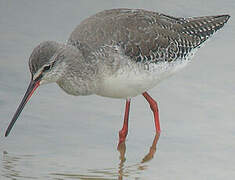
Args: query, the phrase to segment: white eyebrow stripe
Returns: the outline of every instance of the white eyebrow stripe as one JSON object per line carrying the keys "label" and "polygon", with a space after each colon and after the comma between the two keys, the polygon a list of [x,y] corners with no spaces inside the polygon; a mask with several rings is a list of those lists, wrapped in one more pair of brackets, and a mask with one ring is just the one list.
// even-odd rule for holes
{"label": "white eyebrow stripe", "polygon": [[38,78],[42,73],[44,66],[42,67],[34,74],[33,79],[34,80]]}

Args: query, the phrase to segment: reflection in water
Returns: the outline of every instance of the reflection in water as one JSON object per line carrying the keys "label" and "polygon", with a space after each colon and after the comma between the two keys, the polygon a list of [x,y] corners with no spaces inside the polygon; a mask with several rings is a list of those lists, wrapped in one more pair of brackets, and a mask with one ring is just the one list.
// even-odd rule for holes
{"label": "reflection in water", "polygon": [[138,179],[138,178],[140,174],[143,170],[147,169],[147,165],[144,165],[140,163],[133,165],[124,167],[124,164],[120,164],[120,167],[116,169],[116,168],[99,169],[95,169],[87,170],[86,174],[82,174],[62,173],[51,173],[51,175],[58,179],[62,180],[63,179],[71,179],[90,180],[121,180],[129,178],[130,179]]}
{"label": "reflection in water", "polygon": [[118,149],[118,150],[120,154],[120,161],[119,166],[118,168],[114,168],[100,169],[87,170],[87,175],[83,174],[79,174],[59,173],[53,173],[50,175],[58,176],[63,179],[64,178],[87,180],[111,180],[115,179],[122,180],[126,177],[126,178],[136,176],[137,179],[140,173],[148,168],[147,164],[144,164],[152,159],[153,159],[156,149],[157,143],[159,139],[159,135],[155,134],[152,144],[148,153],[144,157],[141,162],[130,166],[125,166],[126,156],[125,158],[126,146],[125,141],[121,143]]}
{"label": "reflection in water", "polygon": [[[160,136],[158,135],[160,134],[155,134],[154,139],[151,146],[149,151],[147,155],[145,155],[141,162],[133,166],[138,168],[136,170],[136,171],[145,170],[147,167],[147,165],[143,165],[143,163],[145,163],[153,159],[154,155],[156,151],[156,146]],[[119,173],[118,171],[119,176],[118,180],[122,180],[125,175],[124,170],[127,170],[128,168],[129,167],[124,168],[124,162],[126,161],[125,154],[126,150],[126,146],[125,141],[118,147],[119,154],[120,152],[120,156]]]}
{"label": "reflection in water", "polygon": [[[119,148],[120,156],[120,162],[117,168],[94,169],[88,169],[83,173],[79,172],[71,173],[67,173],[69,169],[64,169],[64,172],[60,173],[50,173],[49,171],[46,177],[50,177],[53,179],[63,180],[64,179],[70,179],[93,180],[111,180],[116,179],[121,180],[130,178],[131,179],[139,179],[140,174],[148,168],[146,162],[150,161],[153,158],[156,151],[156,147],[159,137],[159,136],[155,134],[154,139],[149,151],[145,157],[138,163],[129,166],[125,165],[126,157],[125,158],[126,146],[124,142]],[[32,177],[31,172],[32,174],[31,167],[27,169],[22,168],[22,164],[33,161],[35,157],[31,155],[25,155],[15,156],[9,155],[5,150],[3,153],[2,167],[3,165],[2,172],[2,177],[5,177],[7,179],[40,179],[40,177]]]}
{"label": "reflection in water", "polygon": [[[155,134],[154,139],[152,143],[152,146],[151,146],[149,151],[147,155],[142,159],[141,163],[144,163],[150,161],[152,158],[153,160],[154,155],[156,151],[156,146],[160,136],[158,135],[160,134]],[[124,163],[126,159],[125,157],[126,147],[125,140],[123,143],[122,142],[118,148],[119,153],[120,151],[120,159],[121,163]]]}
{"label": "reflection in water", "polygon": [[20,157],[9,156],[7,152],[5,150],[3,153],[2,167],[3,166],[2,172],[2,176],[9,179],[20,179],[18,178],[25,179],[37,179],[37,178],[29,176],[25,176],[23,171],[17,170],[19,165],[19,161],[22,159],[29,158],[33,157],[29,155],[25,155]]}
{"label": "reflection in water", "polygon": [[144,163],[150,161],[152,158],[153,160],[154,155],[156,151],[156,146],[160,136],[159,134],[155,134],[155,136],[151,147],[150,148],[149,153],[142,159],[142,163]]}

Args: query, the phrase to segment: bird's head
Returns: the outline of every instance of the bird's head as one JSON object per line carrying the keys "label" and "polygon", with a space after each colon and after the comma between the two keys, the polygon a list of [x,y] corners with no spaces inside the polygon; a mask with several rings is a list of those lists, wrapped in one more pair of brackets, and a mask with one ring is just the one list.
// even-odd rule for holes
{"label": "bird's head", "polygon": [[31,74],[31,80],[27,90],[24,96],[9,125],[5,134],[5,136],[8,136],[14,124],[19,116],[25,105],[39,85],[52,82],[56,82],[62,75],[63,67],[63,63],[60,63],[61,59],[63,59],[64,58],[59,56],[63,56],[63,52],[64,46],[56,42],[50,41],[46,41],[41,43],[33,50],[33,51],[29,59],[29,66]]}
{"label": "bird's head", "polygon": [[53,82],[56,82],[60,76],[61,72],[60,74],[58,67],[58,62],[60,62],[62,54],[64,47],[64,46],[56,42],[52,41],[47,41],[40,43],[33,51],[29,59],[29,67],[31,74],[32,80],[36,82],[39,82],[40,86],[42,84]]}

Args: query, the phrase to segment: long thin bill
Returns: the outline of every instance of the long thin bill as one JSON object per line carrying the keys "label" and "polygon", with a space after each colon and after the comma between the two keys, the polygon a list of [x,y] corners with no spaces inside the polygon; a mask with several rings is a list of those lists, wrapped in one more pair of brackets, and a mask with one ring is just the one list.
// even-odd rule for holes
{"label": "long thin bill", "polygon": [[23,109],[26,104],[32,95],[33,93],[37,88],[40,84],[40,81],[31,80],[31,81],[23,98],[12,119],[5,133],[5,137],[7,137],[9,134],[16,121]]}

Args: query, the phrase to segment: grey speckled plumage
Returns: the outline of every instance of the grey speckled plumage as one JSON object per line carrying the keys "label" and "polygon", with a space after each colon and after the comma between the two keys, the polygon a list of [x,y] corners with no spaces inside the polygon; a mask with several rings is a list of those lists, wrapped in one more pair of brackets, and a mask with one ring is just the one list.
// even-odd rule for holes
{"label": "grey speckled plumage", "polygon": [[89,53],[89,49],[94,50],[104,45],[120,45],[124,50],[126,55],[136,62],[146,62],[173,61],[180,57],[184,57],[189,54],[191,50],[198,47],[226,23],[229,18],[229,15],[186,18],[177,18],[166,15],[140,9],[114,9],[110,10],[107,10],[94,15],[86,19],[79,25],[75,29],[72,33],[67,43],[77,47],[83,51],[85,55]]}
{"label": "grey speckled plumage", "polygon": [[74,95],[85,95],[96,94],[102,96],[127,99],[124,128],[120,133],[120,139],[119,143],[124,141],[127,134],[127,126],[130,102],[130,98],[135,96],[141,94],[147,99],[154,113],[156,131],[159,136],[160,132],[160,127],[158,115],[157,103],[148,95],[146,91],[154,87],[160,81],[186,66],[196,51],[204,42],[227,22],[230,16],[226,15],[189,18],[177,18],[154,12],[138,9],[113,9],[100,12],[82,21],[71,34],[67,44],[62,44],[50,41],[43,42],[34,49],[29,59],[29,65],[32,76],[31,82],[5,134],[7,136],[25,105],[36,88],[41,84],[56,82],[66,93]]}
{"label": "grey speckled plumage", "polygon": [[32,54],[31,55],[29,59],[29,67],[32,74],[35,74],[38,70],[41,67],[49,62],[54,55],[58,49],[59,45],[59,43],[52,41],[47,41],[43,43],[42,43],[34,49]]}

